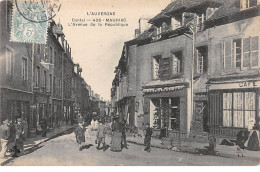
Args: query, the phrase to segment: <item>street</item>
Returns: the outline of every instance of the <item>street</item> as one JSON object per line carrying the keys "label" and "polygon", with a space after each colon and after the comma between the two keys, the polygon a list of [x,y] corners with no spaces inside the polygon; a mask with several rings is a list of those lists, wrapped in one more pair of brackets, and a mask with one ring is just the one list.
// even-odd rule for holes
{"label": "street", "polygon": [[[111,152],[109,148],[104,152],[96,149],[95,140],[95,132],[93,131],[90,132],[90,137],[87,141],[89,148],[79,151],[76,142],[74,132],[73,134],[72,130],[62,135],[57,137],[44,143],[40,144],[37,148],[23,156],[11,160],[4,165],[13,166],[138,166],[136,165],[143,166],[192,166],[214,166],[218,165],[223,166],[231,166],[235,165],[238,166],[249,165],[253,166],[258,165],[258,162],[245,159],[241,157],[239,158],[231,158],[212,156],[203,156],[186,153],[170,151],[156,148],[152,148],[152,151],[149,153],[145,152],[143,146],[133,144],[129,144],[129,149],[123,149],[122,152]],[[110,137],[106,137],[106,143],[110,144]]]}

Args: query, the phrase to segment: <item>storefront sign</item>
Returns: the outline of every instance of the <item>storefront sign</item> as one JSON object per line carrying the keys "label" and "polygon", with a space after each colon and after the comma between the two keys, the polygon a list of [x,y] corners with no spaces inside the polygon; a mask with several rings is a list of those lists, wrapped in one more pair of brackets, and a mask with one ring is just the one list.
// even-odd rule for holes
{"label": "storefront sign", "polygon": [[166,92],[180,90],[186,87],[183,85],[181,86],[177,86],[169,87],[155,88],[143,89],[143,92],[146,93],[153,93],[156,92],[154,93],[159,92]]}
{"label": "storefront sign", "polygon": [[210,86],[210,90],[228,89],[232,89],[247,88],[259,88],[260,86],[260,81],[258,80],[251,80],[247,81],[240,81],[232,83],[223,83],[211,84]]}

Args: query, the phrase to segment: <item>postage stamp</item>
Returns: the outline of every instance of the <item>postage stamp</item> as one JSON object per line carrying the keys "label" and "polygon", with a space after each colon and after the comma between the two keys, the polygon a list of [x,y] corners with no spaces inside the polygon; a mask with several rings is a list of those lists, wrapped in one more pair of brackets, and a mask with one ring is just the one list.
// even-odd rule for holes
{"label": "postage stamp", "polygon": [[[28,8],[26,1],[15,1],[15,4],[13,4],[12,26],[11,31],[11,41],[15,42],[34,43],[46,44],[48,22],[47,21],[37,22],[32,21],[35,20],[39,19],[38,21],[40,21],[39,15],[40,16],[44,16],[43,14],[47,15],[48,4],[42,5],[37,4],[39,3],[34,2],[30,2],[30,8]],[[34,20],[28,20],[27,18],[28,18],[30,18]],[[28,16],[27,17],[26,19],[24,16]],[[31,9],[32,10],[27,10],[27,9]]]}
{"label": "postage stamp", "polygon": [[56,12],[60,11],[61,5],[58,0],[15,0],[13,3],[12,27],[11,32],[11,38],[10,40],[15,42],[38,43],[42,44],[46,43],[47,35],[48,21],[52,20],[56,15]]}

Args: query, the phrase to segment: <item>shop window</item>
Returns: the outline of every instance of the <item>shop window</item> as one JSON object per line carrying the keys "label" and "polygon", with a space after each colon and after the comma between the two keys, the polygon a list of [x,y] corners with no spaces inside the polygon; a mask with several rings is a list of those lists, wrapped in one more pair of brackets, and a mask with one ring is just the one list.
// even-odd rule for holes
{"label": "shop window", "polygon": [[197,48],[196,52],[197,58],[197,73],[200,74],[205,73],[207,72],[208,64],[208,50],[206,46],[201,47]]}
{"label": "shop window", "polygon": [[23,81],[28,80],[28,62],[27,58],[24,58],[23,56],[22,61],[22,79],[25,80]]}
{"label": "shop window", "polygon": [[178,97],[174,98],[171,98],[171,107],[170,122],[169,120],[170,124],[170,129],[175,130],[179,130],[180,126],[180,98]]}
{"label": "shop window", "polygon": [[172,54],[173,58],[173,74],[177,74],[182,73],[182,52],[180,51],[178,52],[176,52]]}
{"label": "shop window", "polygon": [[13,51],[11,49],[7,48],[6,51],[6,74],[11,77],[13,76],[14,68],[14,62]]}
{"label": "shop window", "polygon": [[256,115],[255,108],[255,96],[256,96],[254,92],[237,92],[233,93],[223,93],[223,126],[226,127],[245,128],[252,129],[253,126],[255,122],[255,113]]}
{"label": "shop window", "polygon": [[241,10],[246,9],[257,6],[259,4],[259,0],[240,0],[240,8],[243,9]]}
{"label": "shop window", "polygon": [[223,54],[224,60],[224,70],[226,71],[234,69],[239,69],[244,70],[242,69],[256,68],[259,66],[258,47],[259,47],[258,40],[258,36],[254,36],[256,37],[250,37],[242,39],[237,39],[230,41],[225,41],[224,44],[224,56]]}
{"label": "shop window", "polygon": [[159,56],[154,56],[152,60],[153,60],[153,78],[154,80],[159,79],[159,69],[160,63],[161,55],[157,55]]}

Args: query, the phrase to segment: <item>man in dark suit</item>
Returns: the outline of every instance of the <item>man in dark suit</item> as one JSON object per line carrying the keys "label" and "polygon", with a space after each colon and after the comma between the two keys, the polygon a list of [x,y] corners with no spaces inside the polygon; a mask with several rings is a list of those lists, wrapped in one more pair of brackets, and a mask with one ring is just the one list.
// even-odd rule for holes
{"label": "man in dark suit", "polygon": [[150,127],[149,123],[147,123],[146,126],[146,132],[144,140],[145,147],[146,146],[144,150],[148,152],[152,151],[151,150],[150,146],[151,148],[151,139],[152,133],[153,133],[151,128]]}

